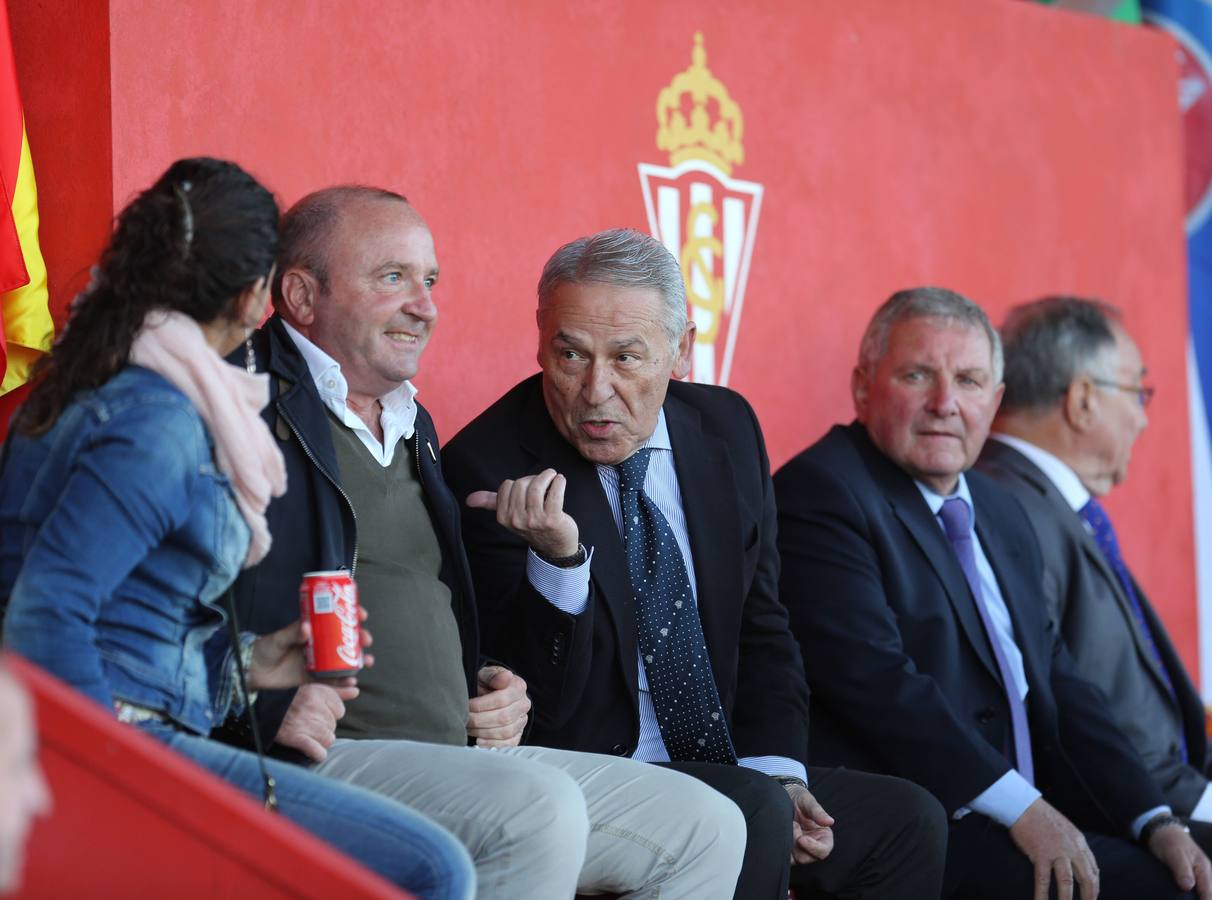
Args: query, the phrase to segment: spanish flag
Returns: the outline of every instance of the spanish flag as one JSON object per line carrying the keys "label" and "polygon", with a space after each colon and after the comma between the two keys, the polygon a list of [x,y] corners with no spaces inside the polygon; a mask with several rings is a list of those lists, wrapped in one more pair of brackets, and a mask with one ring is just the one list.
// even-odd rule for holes
{"label": "spanish flag", "polygon": [[49,310],[46,269],[38,243],[38,213],[35,181],[17,81],[6,2],[0,0],[0,366],[3,370],[0,396],[25,383],[35,360],[51,348],[54,326]]}

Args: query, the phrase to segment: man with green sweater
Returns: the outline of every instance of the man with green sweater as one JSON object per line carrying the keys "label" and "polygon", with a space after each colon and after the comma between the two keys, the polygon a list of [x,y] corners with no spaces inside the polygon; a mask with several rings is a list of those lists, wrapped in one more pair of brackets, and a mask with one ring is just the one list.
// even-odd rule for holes
{"label": "man with green sweater", "polygon": [[474,598],[459,530],[459,505],[444,483],[433,422],[415,399],[414,376],[438,313],[432,293],[439,274],[432,236],[420,215],[398,194],[365,187],[337,187],[308,195],[285,215],[273,295],[276,314],[251,340],[258,367],[271,375],[271,400],[265,414],[287,460],[289,491],[267,511],[274,544],[268,558],[241,577],[235,589],[243,627],[265,633],[297,617],[297,587],[305,571],[346,568],[355,576],[375,639],[376,664],[361,674],[358,688],[344,691],[316,682],[293,692],[263,693],[257,704],[263,731],[276,747],[313,762],[316,772],[391,796],[446,827],[464,841],[476,864],[480,896],[497,898],[567,898],[577,891],[640,897],[728,897],[736,881],[745,842],[746,822],[732,802],[688,776],[625,759],[519,745],[531,706],[521,677],[479,658]]}

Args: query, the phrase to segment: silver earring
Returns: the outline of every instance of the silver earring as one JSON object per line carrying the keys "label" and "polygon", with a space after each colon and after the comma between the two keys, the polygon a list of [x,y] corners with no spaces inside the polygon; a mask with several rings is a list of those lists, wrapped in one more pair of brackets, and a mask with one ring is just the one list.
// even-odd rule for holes
{"label": "silver earring", "polygon": [[244,343],[245,349],[245,367],[248,373],[252,374],[256,374],[256,360],[253,346],[251,338],[252,332],[250,330]]}

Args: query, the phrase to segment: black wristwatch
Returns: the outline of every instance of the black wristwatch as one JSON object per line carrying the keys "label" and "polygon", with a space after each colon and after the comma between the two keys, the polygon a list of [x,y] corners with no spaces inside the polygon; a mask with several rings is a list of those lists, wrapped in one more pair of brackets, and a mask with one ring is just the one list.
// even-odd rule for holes
{"label": "black wristwatch", "polygon": [[1190,828],[1182,819],[1169,813],[1160,813],[1147,821],[1141,830],[1139,840],[1142,845],[1147,845],[1153,834],[1162,828],[1173,825],[1181,827],[1184,832],[1190,834]]}
{"label": "black wristwatch", "polygon": [[577,552],[569,556],[559,557],[550,557],[536,551],[535,552],[540,559],[550,565],[562,568],[575,568],[583,564],[587,558],[587,551],[583,544],[578,544]]}

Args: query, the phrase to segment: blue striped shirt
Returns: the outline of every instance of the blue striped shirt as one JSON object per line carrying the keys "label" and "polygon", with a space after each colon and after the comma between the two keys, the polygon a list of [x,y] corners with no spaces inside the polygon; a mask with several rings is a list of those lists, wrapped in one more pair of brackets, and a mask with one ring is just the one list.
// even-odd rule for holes
{"label": "blue striped shirt", "polygon": [[[653,449],[645,479],[644,490],[667,519],[684,559],[690,583],[692,598],[697,606],[697,587],[693,559],[674,461],[672,446],[663,409],[653,434],[644,446]],[[553,566],[543,561],[532,551],[528,552],[527,571],[529,581],[544,598],[566,613],[578,616],[587,606],[592,554],[591,547],[589,558],[579,567],[570,569]],[[655,762],[670,760],[662,739],[638,648],[637,661],[639,696],[639,739],[632,759]],[[740,758],[741,765],[772,775],[792,775],[806,779],[806,770],[799,761],[771,755]],[[597,472],[621,538],[623,532],[617,470],[611,465],[597,465]]]}

